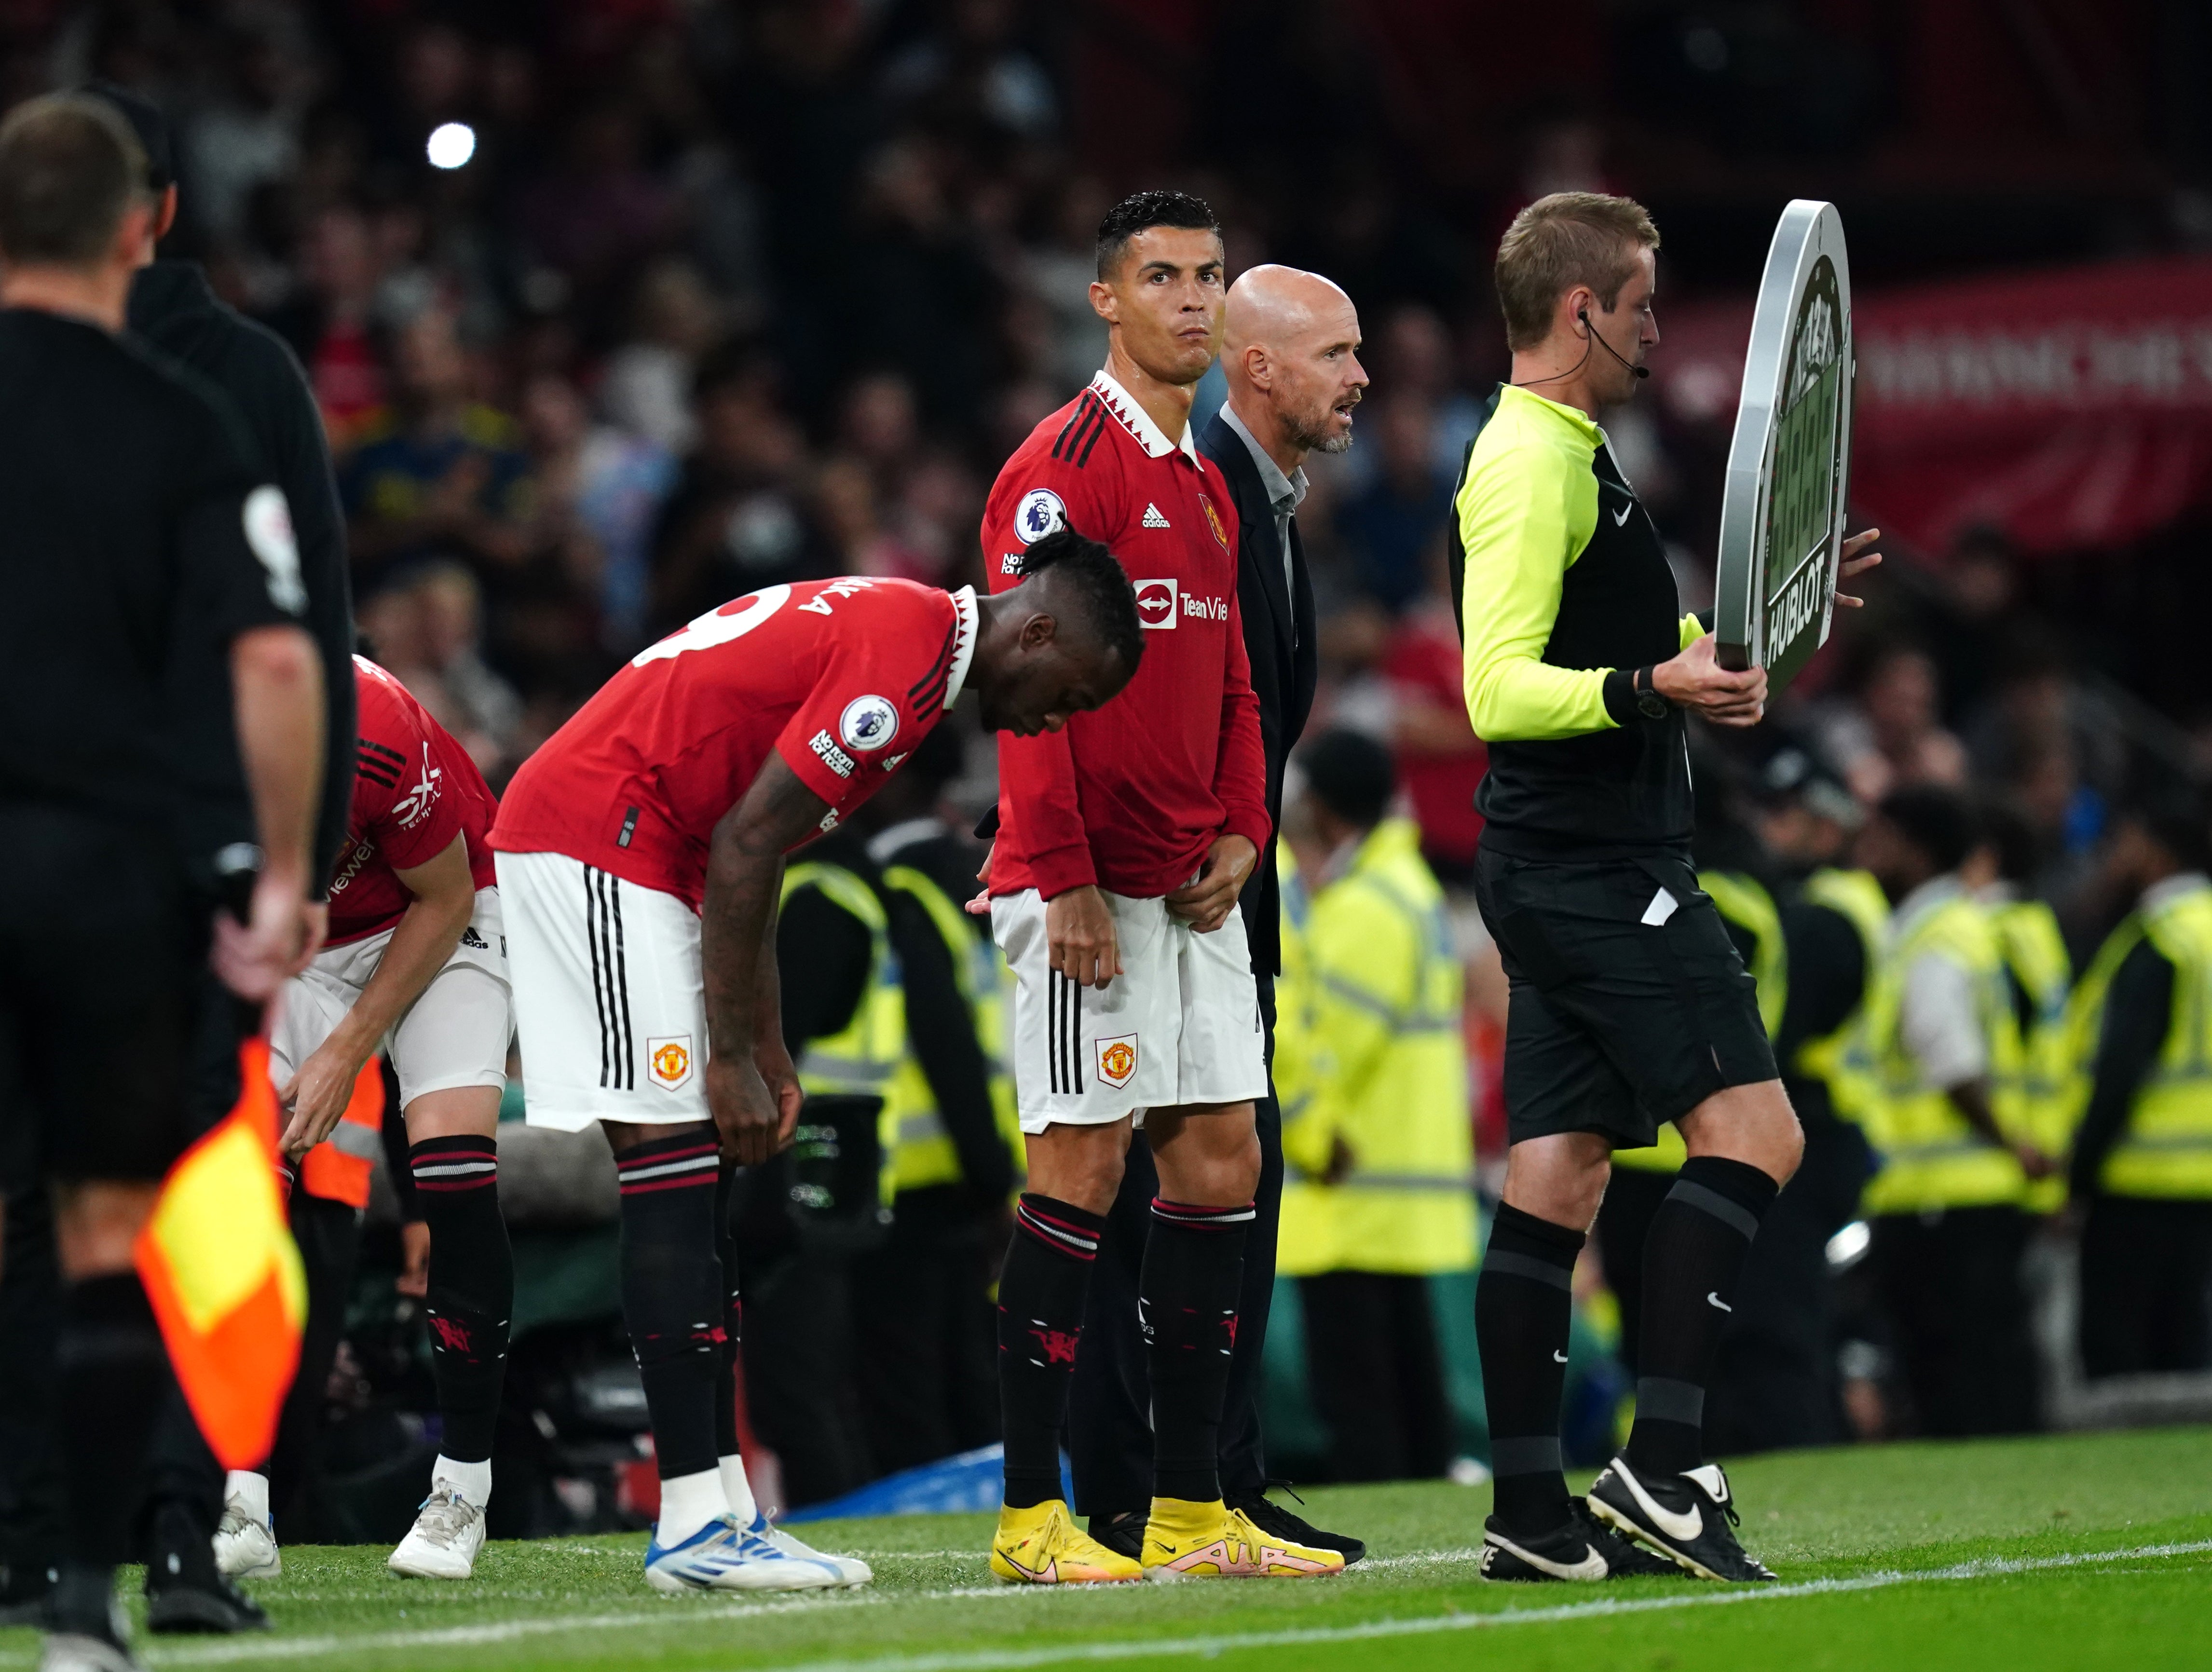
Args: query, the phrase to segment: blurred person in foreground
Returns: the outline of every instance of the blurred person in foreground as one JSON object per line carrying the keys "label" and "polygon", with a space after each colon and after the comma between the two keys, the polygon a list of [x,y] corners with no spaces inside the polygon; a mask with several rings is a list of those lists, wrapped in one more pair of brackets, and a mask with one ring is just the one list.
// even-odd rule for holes
{"label": "blurred person in foreground", "polygon": [[2030,1182],[2052,1172],[2052,1161],[2020,1134],[2006,1089],[2016,1085],[2024,1057],[2001,945],[1990,914],[1960,874],[1979,841],[1971,807],[1956,792],[1926,785],[1892,791],[1858,836],[1857,859],[1879,881],[1895,914],[1846,1067],[1878,1166],[1864,1193],[1877,1287],[1893,1328],[1919,1433],[1937,1437],[2027,1432],[2036,1423],[2036,1384],[2021,1267],[2030,1224],[2021,1207]]}
{"label": "blurred person in foreground", "polygon": [[[1258,712],[1269,820],[1279,820],[1286,759],[1304,727],[1317,680],[1318,632],[1298,511],[1309,486],[1304,463],[1313,452],[1340,455],[1352,446],[1354,415],[1367,379],[1358,356],[1359,323],[1350,298],[1323,277],[1269,264],[1249,271],[1230,288],[1224,310],[1222,363],[1229,399],[1197,436],[1200,452],[1219,468],[1236,511],[1238,611]],[[1079,1359],[1071,1400],[1072,1463],[1077,1493],[1095,1536],[1127,1557],[1139,1557],[1153,1486],[1146,1348],[1136,1306],[1147,1216],[1159,1183],[1148,1146],[1131,1145],[1094,1280],[1085,1327],[1091,1347]],[[1258,1400],[1273,1294],[1283,1170],[1279,1109],[1272,1091],[1254,1105],[1261,1166],[1244,1260],[1218,1450],[1224,1501],[1265,1534],[1359,1558],[1361,1541],[1319,1529],[1270,1499]],[[1249,947],[1265,1049],[1272,1054],[1280,914],[1276,866],[1264,854],[1237,899]]]}
{"label": "blurred person in foreground", "polygon": [[1309,1382],[1331,1437],[1331,1475],[1339,1481],[1439,1478],[1453,1456],[1454,1430],[1428,1278],[1474,1265],[1476,1230],[1466,1047],[1462,1031],[1462,976],[1439,885],[1420,857],[1418,829],[1407,818],[1388,817],[1396,781],[1388,750],[1357,733],[1332,731],[1299,753],[1306,792],[1285,818],[1285,840],[1297,858],[1285,937],[1297,946],[1285,959],[1279,1037],[1279,1078],[1285,1104],[1283,1146],[1295,1176],[1284,1188],[1281,1274],[1299,1280]]}
{"label": "blurred person in foreground", "polygon": [[[1748,1246],[1803,1148],[1741,958],[1693,869],[1686,719],[1748,727],[1764,713],[1765,673],[1720,668],[1711,634],[1683,613],[1657,528],[1617,466],[1597,415],[1633,396],[1640,362],[1659,339],[1653,313],[1659,235],[1644,209],[1626,198],[1571,192],[1540,199],[1517,216],[1499,246],[1495,277],[1513,361],[1462,465],[1451,530],[1470,723],[1489,746],[1476,895],[1511,982],[1504,1077],[1510,1136],[1507,1177],[1478,1283],[1477,1316],[1496,1478],[1480,1570],[1490,1579],[1587,1582],[1681,1569],[1705,1579],[1771,1580],[1735,1537],[1735,1510],[1723,1471],[1703,1457],[1704,1395]],[[1560,1422],[1573,1270],[1606,1189],[1613,1149],[1648,1146],[1666,1122],[1678,1125],[1688,1155],[1653,1220],[1645,1251],[1637,1415],[1628,1444],[1581,1499],[1570,1495],[1562,1469]],[[1844,544],[1844,573],[1865,568],[1871,532]]]}
{"label": "blurred person in foreground", "polygon": [[[278,337],[217,301],[199,266],[155,254],[179,212],[168,123],[155,105],[127,89],[97,82],[83,90],[123,115],[144,152],[158,209],[130,290],[129,331],[210,380],[232,400],[285,500],[306,602],[301,621],[314,638],[322,666],[325,737],[345,739],[356,729],[349,655],[353,635],[343,532],[322,423],[301,368]],[[147,1501],[138,1517],[147,1568],[149,1622],[154,1630],[224,1631],[266,1625],[261,1609],[218,1572],[214,1550],[222,1511],[223,1474],[178,1391],[170,1392],[152,1450]],[[228,678],[212,659],[198,684],[210,710],[209,749],[187,763],[210,828],[202,840],[210,848],[253,839],[252,811],[229,714],[234,701]],[[238,1097],[238,1043],[259,1019],[236,1006],[229,990],[210,971],[202,982],[192,1097],[197,1130],[224,1119]],[[346,832],[348,777],[339,771],[325,773],[311,861],[316,901],[326,902],[326,878]],[[18,1200],[19,1236],[46,1225],[51,1216],[40,1195]],[[0,1353],[41,1358],[30,1343],[0,1338]]]}
{"label": "blurred person in foreground", "polygon": [[2212,1370],[2212,849],[2202,787],[2179,781],[2137,796],[2119,812],[2106,853],[2106,878],[2136,901],[2091,964],[2074,999],[2068,1023],[2083,1104],[2069,1164],[2071,1196],[2081,1233],[2079,1341],[2086,1376]]}
{"label": "blurred person in foreground", "polygon": [[758,1168],[790,1144],[805,1095],[785,1041],[775,952],[786,854],[836,828],[905,761],[971,684],[986,727],[1049,735],[1121,692],[1146,650],[1128,581],[1105,548],[1067,531],[1036,542],[1020,587],[985,599],[867,576],[771,587],[730,601],[639,654],[526,762],[507,791],[492,836],[509,946],[531,1123],[572,1132],[604,1126],[620,1183],[623,1309],[641,1376],[661,1488],[657,1529],[643,1555],[646,1582],[660,1592],[810,1589],[868,1583],[866,1563],[817,1553],[769,1523],[757,1505],[737,1444],[737,1301],[718,1254],[738,1167]]}
{"label": "blurred person in foreground", "polygon": [[[126,1672],[134,1666],[112,1588],[143,1489],[147,1444],[169,1383],[164,1345],[133,1256],[169,1167],[201,1131],[193,1087],[204,1059],[196,1035],[210,1009],[196,967],[208,955],[233,995],[261,1005],[304,956],[325,719],[317,650],[298,623],[307,604],[284,502],[235,408],[212,386],[121,339],[130,291],[163,214],[131,126],[106,100],[67,94],[21,104],[0,127],[0,383],[11,395],[0,414],[0,522],[9,532],[0,584],[0,1029],[9,1042],[0,1091],[0,1169],[11,1186],[40,1178],[51,1189],[60,1290],[51,1378],[52,1444],[61,1458],[64,1535],[44,1616],[47,1672]],[[240,757],[246,840],[210,846],[219,805],[193,777],[227,733]],[[94,1094],[84,1076],[84,1043],[108,1041],[112,1061]]]}

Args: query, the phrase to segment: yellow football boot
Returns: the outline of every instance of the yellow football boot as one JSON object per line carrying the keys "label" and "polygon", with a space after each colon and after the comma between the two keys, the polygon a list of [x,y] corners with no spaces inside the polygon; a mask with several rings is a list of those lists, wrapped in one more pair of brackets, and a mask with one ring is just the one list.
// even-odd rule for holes
{"label": "yellow football boot", "polygon": [[1055,1499],[1029,1508],[1002,1507],[990,1554],[990,1571],[1001,1580],[1020,1584],[1048,1584],[1128,1583],[1146,1577],[1141,1566],[1097,1542],[1075,1525],[1064,1500]]}
{"label": "yellow football boot", "polygon": [[1203,1503],[1155,1497],[1152,1500],[1141,1555],[1145,1578],[1168,1582],[1189,1578],[1321,1578],[1341,1573],[1345,1560],[1338,1551],[1298,1545],[1267,1535],[1240,1511],[1230,1511],[1220,1499]]}

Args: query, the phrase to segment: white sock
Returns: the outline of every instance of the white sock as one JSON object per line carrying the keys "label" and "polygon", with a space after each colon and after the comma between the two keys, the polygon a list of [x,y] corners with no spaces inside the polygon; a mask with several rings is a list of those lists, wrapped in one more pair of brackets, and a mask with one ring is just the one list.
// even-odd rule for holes
{"label": "white sock", "polygon": [[269,1482],[265,1476],[251,1471],[232,1470],[228,1472],[225,1485],[225,1501],[237,1503],[250,1519],[265,1527],[270,1523]]}
{"label": "white sock", "polygon": [[441,1453],[434,1461],[432,1480],[433,1493],[441,1486],[450,1486],[467,1502],[480,1508],[487,1505],[491,1491],[491,1466],[489,1460],[471,1462],[457,1462]]}
{"label": "white sock", "polygon": [[703,1471],[663,1480],[656,1536],[664,1549],[679,1544],[731,1511],[719,1469]]}
{"label": "white sock", "polygon": [[758,1511],[741,1456],[732,1454],[718,1458],[718,1469],[723,1490],[732,1512],[741,1524],[749,1525],[757,1518]]}

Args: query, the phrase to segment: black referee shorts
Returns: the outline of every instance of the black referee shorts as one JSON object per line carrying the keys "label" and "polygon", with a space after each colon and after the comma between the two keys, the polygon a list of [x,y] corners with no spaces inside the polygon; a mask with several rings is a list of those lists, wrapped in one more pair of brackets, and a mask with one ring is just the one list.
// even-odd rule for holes
{"label": "black referee shorts", "polygon": [[1777,1065],[1758,1011],[1754,982],[1687,860],[1668,856],[1578,863],[1531,862],[1483,848],[1477,857],[1476,889],[1480,909],[1499,946],[1510,986],[1503,1082],[1510,1142],[1564,1132],[1596,1132],[1623,1149],[1653,1143],[1659,1125],[1686,1114],[1720,1089],[1777,1079]]}
{"label": "black referee shorts", "polygon": [[193,979],[207,943],[167,842],[80,811],[41,805],[0,804],[0,1158],[11,1189],[34,1179],[149,1181],[161,1178],[193,1134],[190,1108],[201,1006]]}

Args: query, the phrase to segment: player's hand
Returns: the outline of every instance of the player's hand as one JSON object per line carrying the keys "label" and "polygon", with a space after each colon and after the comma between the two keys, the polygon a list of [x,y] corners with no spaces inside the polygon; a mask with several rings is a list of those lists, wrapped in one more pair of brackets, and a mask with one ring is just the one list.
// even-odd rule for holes
{"label": "player's hand", "polygon": [[324,947],[327,939],[330,910],[328,902],[311,899],[305,903],[303,913],[304,931],[302,945],[290,974],[299,974]]}
{"label": "player's hand", "polygon": [[431,1242],[429,1228],[426,1222],[417,1220],[403,1223],[400,1231],[403,1266],[394,1283],[397,1293],[421,1299],[426,1297]]}
{"label": "player's hand", "polygon": [[779,1152],[790,1144],[802,1106],[805,1095],[793,1062],[781,1039],[755,1048],[754,1065],[777,1105],[779,1115],[775,1146]]}
{"label": "player's hand", "polygon": [[333,1049],[336,1041],[327,1041],[303,1063],[289,1082],[276,1091],[280,1107],[291,1112],[279,1145],[284,1153],[295,1158],[327,1138],[339,1122],[349,1102],[362,1064],[348,1062],[344,1051]]}
{"label": "player's hand", "polygon": [[988,915],[990,909],[990,895],[989,889],[991,866],[995,852],[995,840],[988,846],[976,873],[977,880],[982,886],[978,893],[964,903],[964,910],[969,915],[982,916]]}
{"label": "player's hand", "polygon": [[744,1166],[764,1164],[777,1152],[783,1127],[781,1104],[751,1058],[733,1054],[712,1056],[705,1069],[707,1098],[725,1158]]}
{"label": "player's hand", "polygon": [[240,998],[265,1003],[296,968],[307,936],[305,894],[296,879],[289,880],[264,871],[254,885],[246,922],[241,924],[227,909],[216,913],[210,963],[220,979]]}
{"label": "player's hand", "polygon": [[1754,667],[1735,672],[1720,666],[1717,660],[1717,641],[1709,632],[1669,660],[1657,665],[1652,671],[1652,685],[1668,702],[1696,714],[1712,724],[1744,728],[1757,724],[1763,716],[1768,680],[1765,669]]}
{"label": "player's hand", "polygon": [[1211,933],[1219,928],[1235,908],[1241,889],[1257,861],[1257,850],[1248,837],[1231,834],[1221,836],[1211,845],[1197,878],[1165,897],[1168,911],[1188,921],[1195,933]]}
{"label": "player's hand", "polygon": [[[1838,577],[1839,583],[1880,565],[1882,561],[1881,553],[1865,550],[1880,538],[1880,529],[1866,530],[1846,539],[1841,548]],[[1842,593],[1840,586],[1834,600],[1839,607],[1862,608],[1865,600],[1856,595]]]}
{"label": "player's hand", "polygon": [[1093,884],[1072,890],[1047,902],[1046,910],[1049,964],[1079,987],[1103,989],[1121,970],[1115,921],[1099,889]]}

